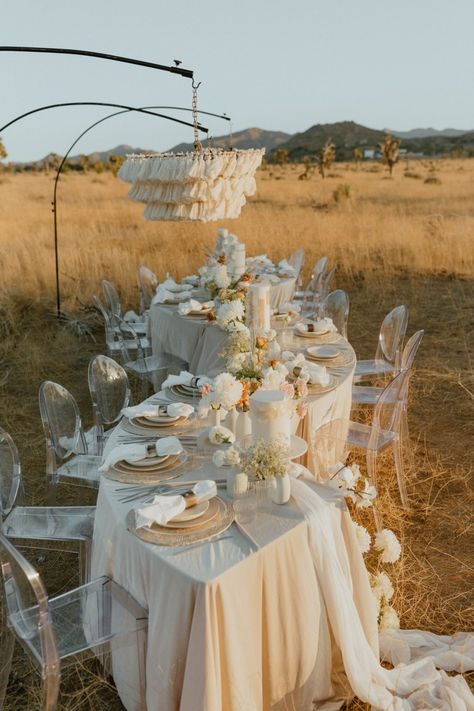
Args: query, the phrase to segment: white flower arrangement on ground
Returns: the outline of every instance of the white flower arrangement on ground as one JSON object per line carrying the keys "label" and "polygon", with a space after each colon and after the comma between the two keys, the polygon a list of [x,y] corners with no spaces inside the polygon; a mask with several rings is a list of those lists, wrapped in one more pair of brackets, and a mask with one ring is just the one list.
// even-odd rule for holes
{"label": "white flower arrangement on ground", "polygon": [[234,466],[238,466],[240,463],[240,457],[239,453],[236,449],[232,446],[225,450],[219,450],[214,453],[212,459],[215,466],[219,467]]}
{"label": "white flower arrangement on ground", "polygon": [[375,548],[379,551],[381,551],[380,559],[382,563],[389,563],[393,564],[399,560],[401,553],[401,546],[394,532],[389,529],[384,529],[377,533],[375,540]]}
{"label": "white flower arrangement on ground", "polygon": [[226,444],[233,444],[235,441],[235,436],[232,431],[225,427],[217,425],[211,428],[209,431],[208,437],[210,442],[215,445]]}
{"label": "white flower arrangement on ground", "polygon": [[243,469],[248,476],[252,477],[256,477],[261,480],[270,479],[287,475],[289,471],[288,448],[285,444],[275,441],[267,442],[262,439],[257,439],[245,452],[241,453],[241,461]]}
{"label": "white flower arrangement on ground", "polygon": [[362,554],[367,553],[370,549],[372,541],[370,534],[364,526],[354,523],[356,536],[359,547]]}
{"label": "white flower arrangement on ground", "polygon": [[243,386],[231,373],[224,372],[216,376],[211,384],[205,384],[202,389],[202,397],[198,409],[198,416],[205,417],[211,409],[216,410],[222,409],[227,411],[232,409],[240,400],[242,396]]}
{"label": "white flower arrangement on ground", "polygon": [[339,461],[335,464],[328,467],[328,472],[331,476],[327,483],[331,487],[339,490],[343,493],[345,497],[350,498],[358,508],[366,508],[373,505],[373,501],[377,495],[376,489],[366,478],[362,479],[359,466],[355,463],[347,467]]}

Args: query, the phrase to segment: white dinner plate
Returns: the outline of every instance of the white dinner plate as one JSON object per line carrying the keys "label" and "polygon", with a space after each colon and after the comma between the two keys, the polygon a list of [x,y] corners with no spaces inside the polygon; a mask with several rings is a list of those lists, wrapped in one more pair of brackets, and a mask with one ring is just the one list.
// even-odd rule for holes
{"label": "white dinner plate", "polygon": [[308,331],[304,331],[297,328],[295,328],[294,331],[298,336],[309,338],[317,338],[326,335],[330,332],[329,329],[324,330],[312,331],[313,332]]}
{"label": "white dinner plate", "polygon": [[205,501],[186,509],[180,514],[176,516],[171,519],[170,523],[180,523],[194,520],[200,517],[208,510],[209,506],[209,501]]}
{"label": "white dinner plate", "polygon": [[306,351],[308,355],[319,360],[331,360],[338,357],[340,354],[340,350],[334,346],[328,345],[321,345],[323,346],[307,347]]}

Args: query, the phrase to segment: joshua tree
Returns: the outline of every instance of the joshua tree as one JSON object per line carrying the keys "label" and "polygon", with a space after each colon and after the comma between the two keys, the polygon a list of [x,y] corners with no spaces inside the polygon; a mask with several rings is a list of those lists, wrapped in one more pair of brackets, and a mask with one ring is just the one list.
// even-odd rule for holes
{"label": "joshua tree", "polygon": [[325,170],[330,168],[335,159],[336,152],[336,148],[334,143],[332,143],[332,139],[328,139],[320,151],[317,155],[317,162],[319,171],[323,179],[325,178]]}
{"label": "joshua tree", "polygon": [[8,154],[2,141],[0,136],[0,160],[6,159]]}
{"label": "joshua tree", "polygon": [[298,176],[298,180],[309,180],[314,172],[315,167],[311,160],[310,156],[305,156],[303,159],[304,172]]}
{"label": "joshua tree", "polygon": [[280,148],[275,151],[275,161],[278,165],[283,166],[287,164],[289,160],[289,157],[288,150]]}
{"label": "joshua tree", "polygon": [[384,140],[379,146],[382,157],[383,162],[388,165],[389,171],[391,177],[394,165],[398,162],[399,158],[400,140],[394,138],[390,135],[386,135]]}
{"label": "joshua tree", "polygon": [[353,151],[353,159],[355,163],[357,170],[362,159],[363,157],[363,153],[360,148],[356,147]]}

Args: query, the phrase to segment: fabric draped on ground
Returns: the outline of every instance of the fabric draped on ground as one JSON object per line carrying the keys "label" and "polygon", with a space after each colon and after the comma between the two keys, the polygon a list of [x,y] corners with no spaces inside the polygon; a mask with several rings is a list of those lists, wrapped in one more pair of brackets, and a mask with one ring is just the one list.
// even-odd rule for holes
{"label": "fabric draped on ground", "polygon": [[[468,671],[474,669],[474,634],[459,633],[451,637],[413,630],[389,630],[382,633],[379,640],[373,639],[377,627],[375,602],[371,593],[368,577],[366,583],[358,580],[358,591],[356,595],[348,570],[343,570],[338,552],[340,548],[332,532],[327,509],[314,489],[303,481],[292,480],[292,495],[308,523],[313,562],[320,585],[335,643],[341,652],[345,671],[352,691],[362,701],[371,704],[373,709],[388,711],[413,711],[421,709],[438,709],[442,711],[474,711],[474,696],[462,676],[450,677],[445,671]],[[344,530],[345,543],[350,547],[352,555],[357,548],[355,533]],[[382,659],[397,665],[393,670],[384,669],[379,662],[379,642]],[[334,699],[314,707],[320,711],[334,708]]]}

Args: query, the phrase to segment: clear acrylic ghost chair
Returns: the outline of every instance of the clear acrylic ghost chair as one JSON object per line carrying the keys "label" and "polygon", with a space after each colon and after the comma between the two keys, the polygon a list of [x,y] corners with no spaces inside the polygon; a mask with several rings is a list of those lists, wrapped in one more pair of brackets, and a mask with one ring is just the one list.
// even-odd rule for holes
{"label": "clear acrylic ghost chair", "polygon": [[330,285],[335,272],[335,266],[327,272],[322,272],[317,280],[316,279],[313,285],[313,294],[307,296],[303,303],[302,312],[303,313],[314,318],[319,318],[321,315],[321,307],[324,300],[328,294]]}
{"label": "clear acrylic ghost chair", "polygon": [[383,376],[389,374],[399,373],[401,352],[408,323],[408,310],[406,306],[401,305],[396,307],[387,314],[383,321],[380,329],[377,347],[374,360],[360,360],[357,362],[354,376],[356,380],[365,377]]}
{"label": "clear acrylic ghost chair", "polygon": [[148,268],[142,265],[137,269],[137,283],[140,293],[140,313],[143,314],[149,310],[153,296],[154,296],[158,282],[156,275]]}
{"label": "clear acrylic ghost chair", "polygon": [[345,291],[338,289],[327,295],[323,301],[318,311],[318,315],[322,317],[327,317],[331,318],[338,331],[343,337],[347,339],[347,326],[350,306],[348,294]]}
{"label": "clear acrylic ghost chair", "polygon": [[325,272],[327,265],[328,261],[328,257],[324,256],[317,261],[314,266],[312,271],[311,276],[305,288],[301,291],[295,292],[294,298],[302,300],[305,299],[305,296],[310,296],[314,293],[314,289],[311,288],[317,280],[321,278],[321,275]]}
{"label": "clear acrylic ghost chair", "polygon": [[[124,316],[122,312],[122,307],[118,291],[114,285],[109,280],[102,280],[101,284],[106,306],[109,311],[109,315],[114,329],[118,329],[118,324],[117,317],[123,318]],[[146,334],[147,330],[147,326],[146,322],[134,321],[133,326],[135,331],[140,334]]]}
{"label": "clear acrylic ghost chair", "polygon": [[[419,330],[413,334],[406,343],[402,353],[400,368],[401,372],[408,371],[408,376],[405,382],[405,386],[403,390],[400,394],[401,420],[401,433],[404,450],[413,462],[413,457],[410,442],[410,438],[408,420],[408,405],[409,385],[412,373],[413,364],[418,350],[424,335],[424,330]],[[354,385],[352,392],[352,400],[353,406],[363,405],[373,407],[376,405],[381,395],[384,391],[383,387]]]}
{"label": "clear acrylic ghost chair", "polygon": [[25,548],[50,550],[52,545],[45,545],[45,541],[75,541],[79,544],[80,581],[85,582],[89,579],[90,563],[90,552],[94,521],[95,507],[91,506],[64,507],[30,506],[22,506],[23,490],[20,459],[16,445],[8,433],[0,427],[0,529],[7,538],[14,539]]}
{"label": "clear acrylic ghost chair", "polygon": [[147,611],[126,591],[111,579],[104,576],[55,597],[50,597],[38,572],[4,535],[0,533],[1,594],[3,603],[2,650],[0,657],[0,707],[2,707],[9,676],[15,640],[18,641],[42,677],[42,696],[40,705],[34,707],[46,711],[57,710],[62,668],[86,657],[97,657],[105,662],[108,655],[127,653],[127,664],[132,665],[131,678],[135,673],[133,692],[137,698],[134,707],[142,711],[146,709],[145,696],[146,684],[145,667],[147,632]]}
{"label": "clear acrylic ghost chair", "polygon": [[[105,332],[105,338],[108,355],[114,358],[121,358],[121,345],[118,337],[119,329],[117,322],[117,316],[113,317],[112,314],[98,297],[94,295],[93,298],[94,304],[101,314],[104,320]],[[130,351],[133,351],[136,346],[136,329],[134,329],[133,339],[128,341],[127,346]],[[148,338],[140,337],[140,346],[146,350],[150,351],[150,344]],[[114,327],[114,322],[117,324]]]}
{"label": "clear acrylic ghost chair", "polygon": [[302,285],[301,280],[301,274],[304,263],[305,257],[305,253],[304,249],[298,249],[289,256],[288,262],[295,270],[296,281],[295,282],[296,289],[300,289]]}
{"label": "clear acrylic ghost chair", "polygon": [[[140,340],[136,335],[130,325],[123,320],[119,318],[119,333],[118,337],[121,344],[122,359],[124,368],[127,373],[132,374],[142,382],[142,396],[146,397],[148,393],[149,385],[153,385],[156,390],[160,388],[162,382],[167,378],[169,374],[178,374],[181,370],[186,368],[187,364],[180,359],[167,355],[146,355],[146,353],[140,344]],[[128,341],[135,339],[135,348],[133,352],[128,349]]]}
{"label": "clear acrylic ghost chair", "polygon": [[107,435],[104,428],[115,424],[121,419],[121,410],[131,403],[131,392],[127,374],[123,367],[112,359],[104,355],[99,355],[90,360],[88,371],[88,384],[92,402],[96,434],[96,440],[98,444],[97,453],[102,454],[104,445]]}
{"label": "clear acrylic ghost chair", "polygon": [[[321,457],[318,457],[318,450],[323,454],[340,444],[344,444],[347,451],[357,447],[366,451],[367,474],[370,481],[377,489],[377,458],[380,453],[390,448],[392,448],[399,491],[403,506],[408,510],[409,504],[405,481],[405,476],[401,440],[401,415],[400,396],[406,386],[409,371],[402,371],[385,388],[375,407],[372,421],[370,425],[349,420],[335,419],[314,431],[312,446],[315,453],[319,468],[322,468]],[[375,521],[379,531],[382,526],[382,519],[381,514],[375,504],[374,509]]]}
{"label": "clear acrylic ghost chair", "polygon": [[47,457],[46,472],[48,503],[54,503],[56,487],[59,483],[68,483],[73,485],[98,488],[100,475],[98,469],[102,457],[95,455],[96,444],[92,436],[90,444],[86,440],[77,403],[71,393],[65,388],[58,384],[51,381],[45,381],[40,385],[39,396],[39,405],[46,442],[46,453]]}

